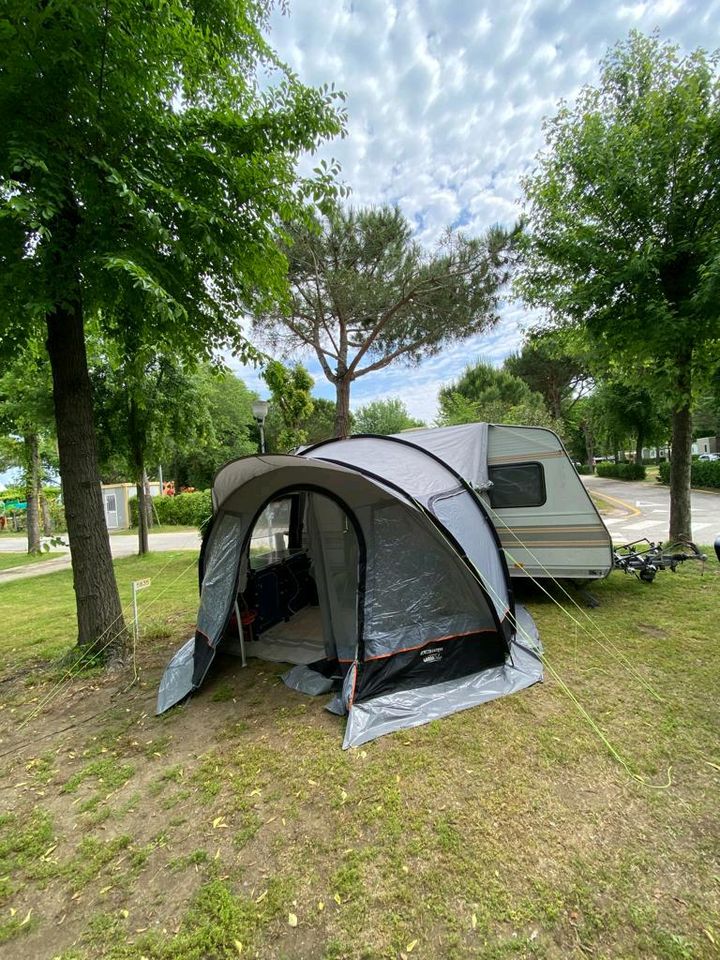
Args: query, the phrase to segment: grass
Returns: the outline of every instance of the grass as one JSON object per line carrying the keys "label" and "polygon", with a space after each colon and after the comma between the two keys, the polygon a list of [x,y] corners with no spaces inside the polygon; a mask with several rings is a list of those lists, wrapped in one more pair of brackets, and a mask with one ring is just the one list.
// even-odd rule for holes
{"label": "grass", "polygon": [[[195,534],[199,542],[199,531],[197,526],[179,525],[160,525],[152,525],[149,531],[150,534],[181,533]],[[137,526],[130,528],[118,529],[110,531],[110,536],[133,536],[137,537],[138,533]],[[188,538],[188,546],[190,547],[192,538]]]}
{"label": "grass", "polygon": [[[195,700],[159,719],[151,716],[161,666],[185,635],[197,601],[194,573],[183,569],[188,555],[118,561],[122,583],[146,575],[173,586],[157,600],[157,618],[140,644],[140,680],[128,689],[129,676],[78,676],[26,726],[19,726],[52,685],[35,677],[30,691],[22,678],[5,684],[0,715],[0,877],[0,954],[68,960],[266,960],[397,960],[403,958],[581,960],[712,960],[720,942],[720,751],[716,641],[708,627],[720,617],[720,567],[710,562],[704,575],[689,565],[648,585],[618,573],[592,587],[602,604],[590,614],[600,630],[591,640],[580,628],[589,612],[573,608],[574,624],[555,604],[534,593],[525,597],[546,644],[548,675],[543,685],[344,753],[340,748],[343,721],[324,712],[324,699],[304,698],[281,685],[282,664],[222,664]],[[3,613],[17,623],[16,648],[0,647],[0,670],[9,671],[25,643],[47,655],[63,650],[60,641],[30,642],[53,629],[54,614],[21,596],[8,605],[3,587]],[[62,573],[43,577],[43,596],[73,597]],[[597,726],[595,730],[563,687],[564,683]]]}
{"label": "grass", "polygon": [[590,496],[598,511],[602,514],[613,514],[617,509],[617,504],[613,504],[593,491],[590,492]]}
{"label": "grass", "polygon": [[[3,628],[0,634],[0,664],[10,666],[57,657],[69,652],[75,641],[75,608],[71,569],[44,575],[41,580],[34,578],[14,581],[0,585],[0,595],[3,611]],[[146,633],[175,632],[182,623],[184,632],[190,632],[197,609],[197,556],[187,551],[150,553],[143,558],[131,557],[113,561],[126,617],[131,615],[131,581],[150,577],[154,582],[139,594],[138,605],[141,625]]]}
{"label": "grass", "polygon": [[[155,525],[148,531],[152,534],[181,533],[194,534],[199,537],[199,531],[197,526],[191,525],[166,525]],[[11,539],[24,538],[26,534],[24,529],[16,531],[6,527],[4,530],[0,530],[0,546],[3,539]],[[133,536],[137,537],[138,533],[137,526],[132,528],[114,529],[109,531],[109,536]],[[55,531],[52,535],[67,539],[67,531]]]}
{"label": "grass", "polygon": [[24,553],[4,553],[0,552],[0,571],[23,566],[56,558],[64,555],[58,551],[50,551],[35,555],[31,555]]}

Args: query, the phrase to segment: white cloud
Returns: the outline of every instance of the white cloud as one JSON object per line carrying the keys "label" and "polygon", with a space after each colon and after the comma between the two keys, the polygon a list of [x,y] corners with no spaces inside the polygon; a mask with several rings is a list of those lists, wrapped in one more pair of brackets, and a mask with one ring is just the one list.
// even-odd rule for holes
{"label": "white cloud", "polygon": [[[461,223],[464,230],[475,235],[496,221],[510,226],[519,215],[520,176],[527,171],[542,143],[541,118],[554,113],[560,98],[573,99],[582,85],[597,78],[599,58],[631,28],[659,32],[687,49],[715,43],[720,34],[720,5],[714,0],[647,0],[614,4],[587,0],[513,0],[485,5],[468,0],[350,0],[322,5],[315,0],[291,0],[290,15],[273,15],[271,42],[304,82],[316,84],[333,82],[348,94],[348,138],[324,146],[320,155],[340,158],[354,205],[395,201],[418,227],[419,240],[431,244],[449,223]],[[354,403],[385,395],[401,395],[415,415],[432,420],[438,388],[461,373],[468,357],[483,356],[498,362],[519,343],[518,324],[522,311],[514,305],[504,307],[502,324],[491,333],[449,350],[410,371],[405,368],[388,369],[356,383]],[[310,364],[320,387],[323,382],[316,364]],[[331,384],[321,386],[323,395],[332,396]]]}

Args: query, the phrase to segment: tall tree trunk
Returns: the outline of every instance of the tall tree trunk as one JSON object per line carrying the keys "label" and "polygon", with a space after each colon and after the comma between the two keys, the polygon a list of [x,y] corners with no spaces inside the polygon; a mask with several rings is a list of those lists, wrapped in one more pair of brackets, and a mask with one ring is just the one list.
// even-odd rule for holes
{"label": "tall tree trunk", "polygon": [[562,407],[562,399],[561,392],[557,384],[553,382],[550,387],[550,403],[551,413],[554,419],[558,421],[562,420],[562,416],[563,412]]}
{"label": "tall tree trunk", "polygon": [[643,447],[643,435],[641,431],[638,431],[636,439],[636,443],[635,460],[636,464],[642,465],[643,461],[643,457],[642,453]]}
{"label": "tall tree trunk", "polygon": [[36,434],[29,434],[24,437],[26,460],[26,498],[27,506],[26,513],[28,554],[37,554],[41,553],[40,532],[39,498],[40,480],[40,459],[38,438]]}
{"label": "tall tree trunk", "polygon": [[670,473],[670,521],[669,538],[674,541],[692,541],[691,512],[692,419],[691,414],[691,356],[685,356],[678,359],[676,389],[677,400],[672,415],[672,431]]}
{"label": "tall tree trunk", "polygon": [[347,377],[341,377],[336,382],[336,406],[334,432],[335,438],[346,438],[350,432],[350,409],[349,405],[351,380]]}
{"label": "tall tree trunk", "polygon": [[78,624],[78,645],[104,659],[118,659],[124,655],[128,638],[113,569],[109,537],[102,502],[90,380],[88,370],[82,310],[79,293],[74,300],[58,303],[53,311],[47,314],[47,347],[53,379],[53,394],[67,527],[71,555]]}
{"label": "tall tree trunk", "polygon": [[144,460],[144,431],[142,425],[142,420],[135,396],[131,394],[129,399],[128,416],[128,423],[131,445],[131,457],[136,483],[138,519],[138,555],[143,556],[149,552],[148,529],[147,482]]}
{"label": "tall tree trunk", "polygon": [[147,501],[144,471],[140,475],[140,479],[136,485],[137,494],[138,520],[138,555],[143,556],[149,552],[148,528]]}
{"label": "tall tree trunk", "polygon": [[594,440],[591,427],[587,421],[583,421],[581,425],[585,441],[587,463],[590,469],[591,473],[595,473],[594,454]]}
{"label": "tall tree trunk", "polygon": [[52,536],[53,532],[53,525],[51,513],[47,498],[40,492],[40,509],[43,534],[47,537]]}

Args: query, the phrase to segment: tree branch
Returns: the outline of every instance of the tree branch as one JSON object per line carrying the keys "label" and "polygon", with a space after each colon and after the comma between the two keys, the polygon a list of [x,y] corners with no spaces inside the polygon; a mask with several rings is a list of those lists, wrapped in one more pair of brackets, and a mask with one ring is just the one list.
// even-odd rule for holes
{"label": "tree branch", "polygon": [[377,361],[360,370],[353,370],[353,378],[357,378],[366,374],[383,368],[389,364],[398,357],[405,353],[409,353],[429,343],[434,339],[434,334],[417,340],[412,344],[401,347]]}

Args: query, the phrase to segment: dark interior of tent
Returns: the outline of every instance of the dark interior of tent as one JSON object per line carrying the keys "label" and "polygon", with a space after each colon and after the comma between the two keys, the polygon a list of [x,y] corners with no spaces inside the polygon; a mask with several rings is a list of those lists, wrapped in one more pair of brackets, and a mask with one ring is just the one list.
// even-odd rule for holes
{"label": "dark interior of tent", "polygon": [[339,684],[356,652],[359,573],[361,551],[356,527],[346,507],[332,496],[312,491],[288,492],[268,503],[256,519],[246,546],[243,567],[247,572],[241,581],[220,649],[226,653],[276,662],[307,666]]}

